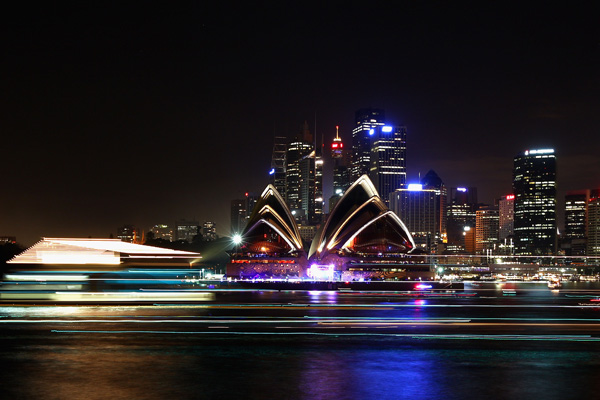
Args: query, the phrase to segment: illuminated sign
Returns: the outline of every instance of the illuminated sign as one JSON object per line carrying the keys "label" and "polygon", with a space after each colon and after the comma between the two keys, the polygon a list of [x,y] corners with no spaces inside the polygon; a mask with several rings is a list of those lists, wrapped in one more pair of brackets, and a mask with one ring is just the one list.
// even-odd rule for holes
{"label": "illuminated sign", "polygon": [[332,149],[337,149],[338,147],[338,143],[332,143]]}
{"label": "illuminated sign", "polygon": [[515,196],[516,195],[514,195],[510,194],[512,195],[507,195],[506,198],[506,200],[514,200]]}
{"label": "illuminated sign", "polygon": [[467,192],[467,189],[462,187],[458,187],[457,190],[458,191],[463,192],[463,193]]}
{"label": "illuminated sign", "polygon": [[382,132],[389,133],[393,131],[393,128],[390,126],[384,126],[381,128]]}
{"label": "illuminated sign", "polygon": [[411,183],[413,184],[408,184],[408,185],[407,189],[410,191],[422,191],[423,189],[423,185],[421,184]]}
{"label": "illuminated sign", "polygon": [[538,149],[534,150],[527,150],[525,151],[525,155],[544,154],[552,154],[554,153],[554,149]]}

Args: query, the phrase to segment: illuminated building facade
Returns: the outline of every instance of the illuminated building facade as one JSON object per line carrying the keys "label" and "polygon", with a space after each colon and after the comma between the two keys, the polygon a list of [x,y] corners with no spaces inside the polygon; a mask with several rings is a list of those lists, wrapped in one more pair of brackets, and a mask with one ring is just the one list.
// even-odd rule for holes
{"label": "illuminated building facade", "polygon": [[514,202],[515,196],[512,194],[501,197],[498,203],[499,205],[499,239],[501,242],[510,237],[514,235]]}
{"label": "illuminated building facade", "polygon": [[390,196],[390,209],[394,211],[406,225],[414,240],[417,247],[429,252],[435,253],[438,249],[438,245],[442,240],[442,234],[443,208],[442,191],[437,188],[429,188],[425,187],[421,184],[409,184],[406,189],[396,189]]}
{"label": "illuminated building facade", "polygon": [[337,202],[348,188],[351,182],[350,177],[350,171],[347,165],[347,152],[344,148],[342,140],[339,136],[339,126],[336,126],[336,135],[331,145],[331,157],[333,161],[333,193],[329,203],[329,209],[332,210]]}
{"label": "illuminated building facade", "polygon": [[370,167],[369,175],[382,199],[387,203],[389,202],[389,196],[394,190],[405,187],[406,181],[406,127],[400,126],[383,125],[374,127],[370,132],[372,144],[371,146]]}
{"label": "illuminated building facade", "polygon": [[247,223],[250,216],[259,197],[254,193],[246,192],[244,198],[240,199],[233,200],[231,203],[231,227],[230,229],[231,235],[242,232]]}
{"label": "illuminated building facade", "polygon": [[218,238],[216,228],[216,223],[211,221],[205,221],[202,226],[202,231],[203,239],[206,241],[213,241],[217,239]]}
{"label": "illuminated building facade", "polygon": [[200,225],[198,221],[191,221],[181,220],[176,223],[176,235],[178,241],[185,241],[191,243],[198,234],[200,234]]}
{"label": "illuminated building facade", "polygon": [[158,224],[153,226],[150,230],[150,232],[152,232],[154,239],[160,239],[169,241],[173,241],[173,229],[167,225],[163,224]]}
{"label": "illuminated building facade", "polygon": [[302,131],[287,147],[285,162],[285,174],[286,178],[285,191],[285,198],[295,220],[306,225],[321,223],[323,215],[323,161],[321,151],[313,142],[313,136],[309,130],[307,122],[305,122]]}
{"label": "illuminated building facade", "polygon": [[582,190],[584,191],[570,192],[565,195],[565,218],[564,241],[562,246],[568,256],[586,255],[586,224],[588,205],[590,194],[590,190]]}
{"label": "illuminated building facade", "polygon": [[475,243],[475,254],[486,254],[486,252],[490,252],[496,249],[499,242],[499,207],[493,206],[481,206],[476,212]]}
{"label": "illuminated building facade", "polygon": [[[276,136],[274,139],[274,143],[271,164],[271,169],[269,173],[270,182],[285,199],[286,187],[286,162],[287,142],[287,138],[282,136]],[[242,231],[240,230],[236,232]]]}
{"label": "illuminated building facade", "polygon": [[[305,122],[301,133],[293,140],[288,144],[286,152],[286,171],[285,198],[288,205],[297,220],[306,219],[309,207],[307,199],[311,184],[310,173],[315,170],[314,159],[315,155],[310,156],[314,151],[313,137],[309,130],[307,122]],[[311,183],[314,185],[314,175]],[[305,192],[302,192],[304,186]],[[303,199],[305,203],[303,208]]]}
{"label": "illuminated building facade", "polygon": [[245,199],[236,199],[231,201],[230,214],[230,234],[233,235],[242,231],[245,226],[245,219],[247,214],[247,210],[245,206]]}
{"label": "illuminated building facade", "polygon": [[476,231],[475,227],[473,227],[466,225],[463,230],[464,242],[464,252],[467,254],[475,254],[476,250]]}
{"label": "illuminated building facade", "polygon": [[556,250],[557,233],[556,214],[556,157],[553,149],[526,150],[514,158],[513,181],[513,189],[515,197],[514,219],[515,249],[515,255],[553,255]]}
{"label": "illuminated building facade", "polygon": [[355,126],[352,133],[352,151],[351,180],[353,181],[364,175],[369,175],[371,167],[371,148],[372,142],[371,138],[375,128],[380,127],[384,125],[385,115],[384,110],[369,108],[359,109],[355,114]]}
{"label": "illuminated building facade", "polygon": [[131,225],[123,225],[117,229],[117,238],[122,241],[125,242],[132,243],[135,241],[137,234],[136,229]]}
{"label": "illuminated building facade", "polygon": [[323,214],[323,161],[321,157],[317,155],[316,151],[314,151],[300,161],[300,200],[299,204],[304,218],[300,219],[302,222],[314,225],[321,222]]}
{"label": "illuminated building facade", "polygon": [[591,256],[600,256],[600,190],[593,190],[588,201],[587,210],[587,248],[586,255]]}
{"label": "illuminated building facade", "polygon": [[446,251],[452,254],[466,251],[465,242],[465,227],[467,227],[475,229],[476,220],[477,198],[477,189],[474,187],[459,187],[455,188],[450,188],[449,198],[447,208],[447,240]]}

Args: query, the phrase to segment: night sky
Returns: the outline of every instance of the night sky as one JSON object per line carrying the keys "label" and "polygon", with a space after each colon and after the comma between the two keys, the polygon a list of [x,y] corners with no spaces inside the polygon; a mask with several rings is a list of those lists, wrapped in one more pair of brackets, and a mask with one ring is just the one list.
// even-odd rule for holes
{"label": "night sky", "polygon": [[305,119],[329,144],[337,126],[348,148],[356,110],[363,107],[384,108],[389,123],[407,125],[407,163],[410,182],[433,168],[448,186],[476,186],[483,203],[511,192],[513,156],[529,148],[556,148],[558,168],[559,207],[563,207],[565,191],[600,187],[600,19],[592,1],[584,5],[540,3],[526,7],[518,3],[483,4],[476,8],[455,2],[344,2],[322,4],[318,2],[224,3],[218,7],[208,2],[76,2],[27,3],[3,9],[0,31],[2,45],[0,115],[2,182],[0,193],[0,235],[12,235],[27,246],[43,237],[107,237],[126,222],[146,230],[156,223],[174,224],[177,219],[214,220],[221,235],[229,234],[230,201],[249,191],[261,192],[267,182],[274,134],[291,136],[299,132]]}

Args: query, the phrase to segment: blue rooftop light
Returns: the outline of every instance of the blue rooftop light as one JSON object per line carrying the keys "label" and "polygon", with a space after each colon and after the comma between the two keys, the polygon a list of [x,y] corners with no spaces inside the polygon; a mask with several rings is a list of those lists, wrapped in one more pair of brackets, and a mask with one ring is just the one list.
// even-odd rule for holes
{"label": "blue rooftop light", "polygon": [[393,127],[391,126],[384,126],[381,128],[382,132],[387,133],[389,133],[393,131]]}
{"label": "blue rooftop light", "polygon": [[423,189],[423,185],[421,184],[415,183],[411,183],[413,184],[408,184],[407,189],[410,191],[422,191]]}
{"label": "blue rooftop light", "polygon": [[375,132],[374,129],[370,129],[369,132],[369,134],[371,137],[374,133]]}
{"label": "blue rooftop light", "polygon": [[273,175],[275,173],[275,169],[273,168],[269,171],[269,175]]}

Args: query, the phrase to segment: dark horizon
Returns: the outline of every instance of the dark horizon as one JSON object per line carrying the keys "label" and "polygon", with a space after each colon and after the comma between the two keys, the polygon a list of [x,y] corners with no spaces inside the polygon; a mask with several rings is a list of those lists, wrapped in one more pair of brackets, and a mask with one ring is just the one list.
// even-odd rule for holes
{"label": "dark horizon", "polygon": [[18,241],[28,246],[41,237],[107,237],[125,223],[147,230],[153,225],[187,219],[216,221],[219,235],[229,234],[229,202],[249,191],[260,192],[267,185],[274,135],[294,136],[306,120],[328,146],[339,124],[341,137],[349,146],[355,110],[365,107],[383,108],[389,123],[407,126],[407,163],[409,182],[433,168],[448,187],[477,187],[480,201],[486,203],[511,192],[513,156],[529,148],[554,148],[557,154],[559,215],[566,191],[599,188],[598,127],[600,123],[600,32],[593,9],[585,5],[522,5],[486,4],[465,8],[452,4],[337,5],[313,3],[217,6],[186,2],[175,4],[70,3],[10,6],[5,15],[1,39],[4,48],[2,114],[4,176],[0,208],[0,235],[16,236]]}

